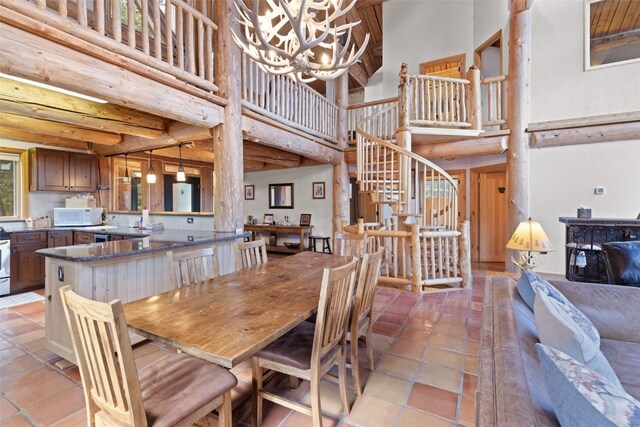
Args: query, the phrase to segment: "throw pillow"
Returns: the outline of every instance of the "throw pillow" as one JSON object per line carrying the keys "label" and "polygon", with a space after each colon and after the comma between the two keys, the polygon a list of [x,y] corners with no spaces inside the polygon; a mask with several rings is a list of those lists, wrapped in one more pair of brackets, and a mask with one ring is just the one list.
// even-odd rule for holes
{"label": "throw pillow", "polygon": [[534,310],[534,304],[536,293],[536,289],[541,289],[548,295],[557,300],[563,302],[567,301],[563,294],[559,291],[551,284],[536,273],[529,269],[524,269],[517,283],[517,288],[520,295],[531,310]]}
{"label": "throw pillow", "polygon": [[557,418],[563,427],[602,426],[636,427],[640,425],[640,403],[622,389],[594,371],[561,352],[541,344],[536,345],[548,393]]}
{"label": "throw pillow", "polygon": [[619,379],[600,350],[600,339],[594,326],[587,320],[588,324],[584,322],[585,316],[576,316],[575,308],[559,302],[545,294],[541,289],[537,289],[534,313],[538,334],[541,343],[557,349],[567,354],[607,378],[613,383],[621,387]]}

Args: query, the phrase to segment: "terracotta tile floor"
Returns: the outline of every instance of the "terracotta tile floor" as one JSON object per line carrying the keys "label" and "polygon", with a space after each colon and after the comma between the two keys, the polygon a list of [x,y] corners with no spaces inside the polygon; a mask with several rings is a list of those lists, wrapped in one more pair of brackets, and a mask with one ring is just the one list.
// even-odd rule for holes
{"label": "terracotta tile floor", "polygon": [[[323,379],[321,392],[325,426],[385,426],[475,426],[475,390],[477,382],[480,320],[484,285],[484,271],[475,270],[473,289],[426,293],[422,295],[382,288],[377,291],[374,307],[374,353],[377,369],[372,375],[361,362],[362,376],[366,382],[363,395],[357,398],[351,388],[349,397],[352,407],[350,414],[342,415],[337,385]],[[3,427],[20,426],[85,426],[84,401],[77,367],[66,363],[44,347],[44,302],[35,302],[0,311],[0,423]],[[263,426],[311,426],[311,418],[279,406],[266,404]],[[172,350],[160,344],[146,342],[135,346],[136,363],[139,368],[167,355]],[[240,382],[234,393],[234,405],[250,394],[251,371],[246,363],[233,369]],[[291,390],[286,386],[280,386],[277,391],[301,402],[309,400],[309,384],[303,381],[297,389]],[[234,425],[247,426],[250,418],[245,412],[234,411]],[[212,417],[201,424],[208,426],[217,425]]]}

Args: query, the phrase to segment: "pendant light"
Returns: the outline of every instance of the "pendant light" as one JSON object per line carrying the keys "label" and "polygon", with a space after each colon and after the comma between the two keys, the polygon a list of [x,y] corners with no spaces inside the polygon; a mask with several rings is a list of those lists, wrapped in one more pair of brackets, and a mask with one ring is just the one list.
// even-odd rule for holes
{"label": "pendant light", "polygon": [[154,150],[150,150],[149,167],[146,176],[147,183],[151,184],[155,184],[157,180],[157,178],[155,172],[153,168],[152,159],[152,151]]}
{"label": "pendant light", "polygon": [[128,169],[128,163],[127,159],[128,153],[125,153],[125,174],[123,180],[124,183],[129,183],[130,181],[130,177]]}
{"label": "pendant light", "polygon": [[182,158],[181,154],[182,144],[180,144],[179,147],[179,154],[180,158],[179,165],[176,175],[176,181],[179,182],[185,182],[186,180],[186,176],[184,168],[182,162]]}

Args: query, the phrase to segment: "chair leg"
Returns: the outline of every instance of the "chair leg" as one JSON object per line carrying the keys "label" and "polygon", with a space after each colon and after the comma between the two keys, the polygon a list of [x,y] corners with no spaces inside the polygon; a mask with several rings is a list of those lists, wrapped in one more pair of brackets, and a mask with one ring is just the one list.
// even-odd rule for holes
{"label": "chair leg", "polygon": [[310,403],[312,415],[313,427],[322,427],[321,403],[320,400],[320,378],[316,370],[316,372],[312,374],[310,381]]}
{"label": "chair leg", "polygon": [[362,394],[362,390],[360,380],[359,370],[358,349],[358,339],[353,339],[353,336],[350,345],[351,365],[351,369],[353,378],[354,388],[356,395],[360,396]]}
{"label": "chair leg", "polygon": [[367,354],[368,356],[369,370],[373,372],[375,370],[375,366],[373,354],[373,344],[372,339],[373,341],[372,326],[372,321],[370,320],[367,328],[366,337]]}
{"label": "chair leg", "polygon": [[252,423],[253,427],[260,427],[262,420],[262,398],[260,394],[263,386],[263,376],[262,369],[259,365],[259,359],[253,356],[252,361]]}
{"label": "chair leg", "polygon": [[222,405],[218,408],[219,422],[219,427],[232,427],[232,405],[231,390],[224,393]]}
{"label": "chair leg", "polygon": [[350,411],[347,394],[346,379],[346,350],[344,344],[340,350],[339,363],[339,375],[338,380],[340,393],[343,409],[343,414],[348,414]]}

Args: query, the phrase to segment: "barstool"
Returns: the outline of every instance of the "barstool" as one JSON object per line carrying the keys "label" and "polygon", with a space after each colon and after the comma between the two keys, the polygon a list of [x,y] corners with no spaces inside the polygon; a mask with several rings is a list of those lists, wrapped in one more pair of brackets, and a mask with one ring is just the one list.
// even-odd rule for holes
{"label": "barstool", "polygon": [[316,241],[321,239],[322,243],[322,251],[320,252],[325,253],[332,254],[331,248],[330,245],[330,237],[318,236],[314,236],[310,235],[309,238],[309,251],[319,252],[318,251],[316,247]]}

